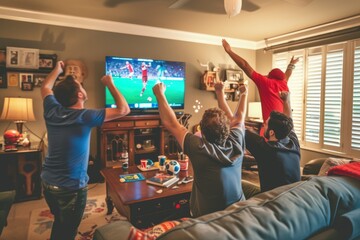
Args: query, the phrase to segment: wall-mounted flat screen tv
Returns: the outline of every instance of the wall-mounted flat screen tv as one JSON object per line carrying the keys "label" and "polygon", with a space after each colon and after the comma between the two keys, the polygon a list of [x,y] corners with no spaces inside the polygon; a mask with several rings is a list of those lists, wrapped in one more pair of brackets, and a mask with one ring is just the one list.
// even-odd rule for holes
{"label": "wall-mounted flat screen tv", "polygon": [[[155,97],[153,93],[152,88],[156,83],[161,82],[166,85],[166,89],[165,94],[169,104],[174,109],[184,109],[185,87],[185,63],[181,62],[138,58],[131,58],[112,56],[106,56],[106,74],[112,76],[114,81],[115,86],[119,89],[126,99],[129,105],[130,109],[134,110],[143,111],[157,109],[158,105]],[[116,108],[115,102],[109,90],[105,87],[105,103],[107,108]]]}

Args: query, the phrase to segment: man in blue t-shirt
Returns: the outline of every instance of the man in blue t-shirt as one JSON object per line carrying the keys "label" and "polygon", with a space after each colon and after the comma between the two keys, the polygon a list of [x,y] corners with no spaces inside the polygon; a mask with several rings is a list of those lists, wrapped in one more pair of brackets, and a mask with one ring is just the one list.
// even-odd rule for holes
{"label": "man in blue t-shirt", "polygon": [[88,176],[87,171],[89,155],[90,134],[93,127],[100,126],[105,122],[127,115],[130,111],[127,103],[125,99],[122,95],[115,87],[111,76],[104,76],[101,80],[104,85],[108,88],[115,100],[117,108],[95,109],[85,109],[84,105],[87,98],[87,93],[75,75],[69,75],[53,89],[55,81],[65,68],[64,62],[59,61],[52,72],[48,76],[42,85],[41,92],[44,109],[44,117],[48,134],[48,153],[45,159],[41,175],[45,198],[51,212],[54,216],[54,221],[51,234],[51,240],[70,240],[75,238],[86,205]]}
{"label": "man in blue t-shirt", "polygon": [[194,179],[190,202],[190,207],[192,216],[196,217],[224,209],[231,204],[240,200],[245,200],[241,183],[241,170],[245,146],[244,137],[244,122],[246,110],[247,92],[247,86],[240,87],[241,93],[238,105],[233,115],[225,99],[223,82],[218,82],[215,85],[219,108],[213,108],[206,110],[202,118],[200,125],[202,137],[197,136],[187,131],[187,129],[178,122],[174,113],[168,104],[167,100],[164,93],[166,86],[162,83],[158,83],[153,87],[153,91],[157,99],[161,120],[165,128],[175,137],[182,148],[184,153],[188,155],[193,167]]}
{"label": "man in blue t-shirt", "polygon": [[249,151],[255,158],[258,164],[261,191],[264,192],[280,186],[300,181],[300,147],[298,139],[293,129],[293,122],[291,116],[290,97],[288,92],[280,92],[280,98],[283,102],[283,113],[272,111],[269,117],[264,124],[264,138],[255,133],[247,130],[245,136],[246,146]]}

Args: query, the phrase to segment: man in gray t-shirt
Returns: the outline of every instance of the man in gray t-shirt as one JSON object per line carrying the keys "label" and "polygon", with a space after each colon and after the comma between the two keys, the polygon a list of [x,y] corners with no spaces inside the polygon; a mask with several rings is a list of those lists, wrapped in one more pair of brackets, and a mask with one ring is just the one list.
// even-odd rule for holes
{"label": "man in gray t-shirt", "polygon": [[241,170],[245,146],[244,121],[245,120],[247,96],[247,87],[243,85],[240,86],[240,98],[236,109],[233,114],[225,99],[223,82],[217,82],[215,88],[219,108],[213,108],[206,110],[202,118],[200,125],[202,137],[197,136],[187,131],[187,129],[178,122],[174,113],[168,104],[167,100],[164,93],[166,88],[163,83],[158,83],[153,87],[153,91],[157,99],[162,123],[165,127],[177,140],[184,151],[184,153],[188,155],[193,167],[194,175],[193,189],[191,194],[190,207],[193,217],[196,217],[224,209],[231,204],[240,200],[245,200],[241,184]]}

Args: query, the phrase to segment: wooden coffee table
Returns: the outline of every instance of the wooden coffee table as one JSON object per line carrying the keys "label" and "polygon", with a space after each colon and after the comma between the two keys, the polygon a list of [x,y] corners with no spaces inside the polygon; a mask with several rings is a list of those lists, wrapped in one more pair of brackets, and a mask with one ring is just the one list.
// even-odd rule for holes
{"label": "wooden coffee table", "polygon": [[[179,185],[176,183],[168,188],[159,187],[147,184],[145,180],[141,181],[125,183],[120,183],[120,175],[125,174],[137,173],[141,172],[145,178],[149,178],[155,175],[159,170],[147,171],[141,171],[135,166],[130,166],[127,172],[125,172],[120,168],[106,168],[101,170],[101,174],[104,176],[106,183],[106,200],[108,211],[108,215],[112,213],[114,206],[120,214],[127,217],[128,219],[135,227],[142,228],[150,227],[163,221],[176,219],[190,216],[189,203],[192,186],[192,182]],[[189,175],[193,175],[191,164],[189,164],[189,169],[186,171],[180,171],[179,176],[180,180]],[[157,193],[158,189],[162,189],[162,193]],[[171,187],[178,186],[175,190]]]}

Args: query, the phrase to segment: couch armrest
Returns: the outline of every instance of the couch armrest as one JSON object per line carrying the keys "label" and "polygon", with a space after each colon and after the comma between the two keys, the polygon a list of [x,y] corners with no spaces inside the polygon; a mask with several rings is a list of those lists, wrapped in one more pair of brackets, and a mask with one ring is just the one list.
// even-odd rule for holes
{"label": "couch armrest", "polygon": [[15,197],[15,190],[10,191],[0,192],[0,235],[1,235],[3,228],[3,227],[7,225],[7,217],[10,211],[10,209],[14,201]]}
{"label": "couch armrest", "polygon": [[96,229],[93,238],[93,240],[110,240],[114,239],[119,240],[127,240],[130,232],[130,229],[132,225],[131,223],[125,220],[120,220],[105,225],[100,227]]}
{"label": "couch armrest", "polygon": [[318,175],[319,172],[323,164],[326,160],[328,158],[317,158],[312,160],[311,160],[307,163],[304,166],[303,171],[303,175]]}
{"label": "couch armrest", "polygon": [[306,181],[312,178],[312,177],[316,177],[318,175],[301,175],[301,181]]}

